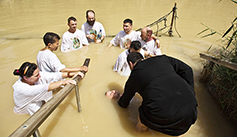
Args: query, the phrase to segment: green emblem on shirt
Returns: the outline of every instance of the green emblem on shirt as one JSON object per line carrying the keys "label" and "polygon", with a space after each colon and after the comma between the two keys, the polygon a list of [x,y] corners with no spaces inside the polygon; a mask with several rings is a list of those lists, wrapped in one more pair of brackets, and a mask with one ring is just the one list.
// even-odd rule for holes
{"label": "green emblem on shirt", "polygon": [[80,46],[80,40],[76,37],[74,37],[73,42],[73,47],[74,49],[78,49]]}

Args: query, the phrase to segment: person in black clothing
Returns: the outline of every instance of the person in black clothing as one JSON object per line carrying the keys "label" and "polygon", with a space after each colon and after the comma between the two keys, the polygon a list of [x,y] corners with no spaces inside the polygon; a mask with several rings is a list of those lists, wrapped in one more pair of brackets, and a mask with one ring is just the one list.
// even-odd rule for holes
{"label": "person in black clothing", "polygon": [[106,94],[109,98],[118,99],[118,104],[122,107],[126,108],[134,96],[137,91],[140,94],[143,100],[141,105],[139,108],[139,112],[138,121],[136,127],[137,130],[142,132],[148,130],[149,128],[172,136],[178,136],[183,134],[187,132],[193,123],[194,124],[197,118],[197,103],[194,90],[194,82],[192,68],[183,62],[175,58],[164,55],[152,57],[144,60],[141,54],[137,52],[133,52],[128,55],[127,60],[130,67],[132,71],[130,76],[127,81],[124,89],[124,93],[120,96],[119,92],[114,90],[106,92]]}

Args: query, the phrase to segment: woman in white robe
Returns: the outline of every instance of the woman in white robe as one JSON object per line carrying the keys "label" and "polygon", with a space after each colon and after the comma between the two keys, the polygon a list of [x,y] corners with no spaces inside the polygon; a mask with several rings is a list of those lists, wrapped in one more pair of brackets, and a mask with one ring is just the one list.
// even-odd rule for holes
{"label": "woman in white robe", "polygon": [[22,64],[20,68],[15,70],[13,73],[15,75],[20,76],[18,80],[14,83],[13,87],[14,91],[13,96],[15,104],[14,111],[16,113],[33,115],[42,105],[50,99],[52,98],[52,90],[59,88],[61,86],[69,84],[76,84],[76,81],[70,79],[66,80],[62,80],[65,78],[72,77],[79,75],[83,78],[84,74],[80,72],[76,73],[57,72],[55,73],[44,72],[40,72],[36,64],[34,63],[26,62]]}

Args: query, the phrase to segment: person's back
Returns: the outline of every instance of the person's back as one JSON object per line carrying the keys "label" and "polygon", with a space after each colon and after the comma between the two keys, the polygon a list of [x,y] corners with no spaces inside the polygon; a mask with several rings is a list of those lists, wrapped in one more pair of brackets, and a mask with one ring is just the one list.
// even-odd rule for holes
{"label": "person's back", "polygon": [[193,77],[192,70],[189,66],[178,60],[165,55],[150,58],[142,61],[138,61],[133,69],[129,78],[126,83],[125,90],[123,95],[118,102],[120,106],[125,107],[126,108],[136,91],[142,96],[143,100],[142,104],[139,108],[141,122],[149,128],[171,135],[179,135],[185,133],[189,128],[196,120],[197,116],[196,108],[197,104],[194,91],[193,82]]}
{"label": "person's back", "polygon": [[123,51],[118,57],[114,66],[113,71],[115,71],[119,73],[124,76],[129,76],[131,72],[131,70],[127,62],[127,57],[130,52],[140,52],[143,57],[145,57],[145,52],[142,48],[141,50],[141,43],[138,41],[133,41],[131,44],[130,49]]}
{"label": "person's back", "polygon": [[127,64],[126,60],[127,56],[129,53],[129,52],[130,51],[126,50],[124,51],[119,55],[113,68],[113,71],[115,71],[120,74],[124,76],[129,76],[131,71],[128,64]]}
{"label": "person's back", "polygon": [[[170,76],[177,76],[176,70],[174,68],[175,62],[169,62],[175,58],[171,58],[165,55],[160,55],[162,56],[158,56],[150,58],[149,58],[143,61],[138,61],[140,62],[136,64],[136,66],[132,72],[131,75],[133,75],[138,79],[140,80],[141,84],[148,86],[150,82],[154,80],[154,79],[167,77]],[[189,79],[188,77],[189,82],[187,83],[193,83],[192,76],[191,75]],[[186,65],[184,66],[190,68],[189,72],[190,74],[192,73],[192,69],[188,66]],[[179,68],[183,67],[184,64],[180,64],[178,61]],[[140,74],[138,76],[138,73],[142,73]],[[191,81],[192,79],[192,82],[189,81]],[[177,65],[176,67],[178,67]],[[154,63],[155,62],[157,63]]]}
{"label": "person's back", "polygon": [[45,50],[43,51],[39,51],[37,55],[37,64],[39,68],[40,71],[45,72],[58,72],[66,67],[65,65],[61,64],[60,60],[57,57],[54,53],[49,50]]}

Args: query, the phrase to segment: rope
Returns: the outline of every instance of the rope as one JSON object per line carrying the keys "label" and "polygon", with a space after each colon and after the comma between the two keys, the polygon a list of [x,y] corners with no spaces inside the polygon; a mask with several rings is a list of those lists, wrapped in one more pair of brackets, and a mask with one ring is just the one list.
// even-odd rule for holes
{"label": "rope", "polygon": [[[165,27],[166,25],[167,18],[173,11],[172,9],[169,13],[160,18],[156,21],[146,26],[147,27],[151,27],[155,25],[158,25],[158,23],[162,22],[164,19],[165,23]],[[141,31],[142,28],[140,28],[135,31]],[[156,32],[155,31],[155,33],[156,33]]]}
{"label": "rope", "polygon": [[[153,32],[154,34],[158,35],[158,32],[163,30],[168,27],[170,27],[166,25],[167,19],[167,18],[173,11],[172,9],[170,12],[165,15],[154,22],[146,26],[147,27],[153,27],[155,24],[157,27],[157,31]],[[164,21],[164,27],[160,29],[159,30],[159,25],[157,25],[161,22]],[[117,35],[108,35],[105,37],[114,37]],[[140,31],[143,29],[141,28],[140,28],[135,31]]]}
{"label": "rope", "polygon": [[[180,38],[181,36],[177,30],[176,23],[176,19],[178,18],[176,10],[177,10],[176,3],[175,5],[170,12],[160,18],[152,23],[146,26],[147,27],[152,27],[156,25],[157,29],[155,32],[152,33],[157,36],[159,34],[157,33],[166,29],[166,28],[170,28],[172,26],[168,25],[167,27],[167,19],[170,14],[174,12],[175,12],[174,15],[174,27],[176,32],[179,36]],[[167,33],[173,33],[171,32],[173,31],[168,29],[167,31],[160,35],[165,35]],[[164,27],[160,28],[159,27],[159,22],[160,24],[163,20],[164,24]],[[105,37],[114,37],[117,35],[108,35]],[[141,28],[140,28],[135,31],[140,31],[143,29]]]}
{"label": "rope", "polygon": [[[158,32],[162,31],[168,27],[171,27],[170,25],[168,26],[167,26],[166,22],[167,24],[167,19],[168,17],[173,11],[174,13],[175,11],[174,22],[174,27],[176,32],[179,36],[180,38],[181,36],[177,30],[176,23],[176,19],[178,18],[177,13],[178,12],[175,12],[177,10],[177,8],[175,5],[170,12],[165,15],[154,22],[146,26],[147,27],[153,27],[155,24],[157,27],[157,29],[154,33],[157,37],[158,33]],[[159,27],[159,23],[162,23],[160,22],[164,21],[164,28],[163,26],[160,30]],[[166,32],[161,35],[163,35],[167,33],[173,33],[169,31],[173,31],[171,30],[167,30]],[[141,31],[142,28],[140,28],[135,31]]]}

